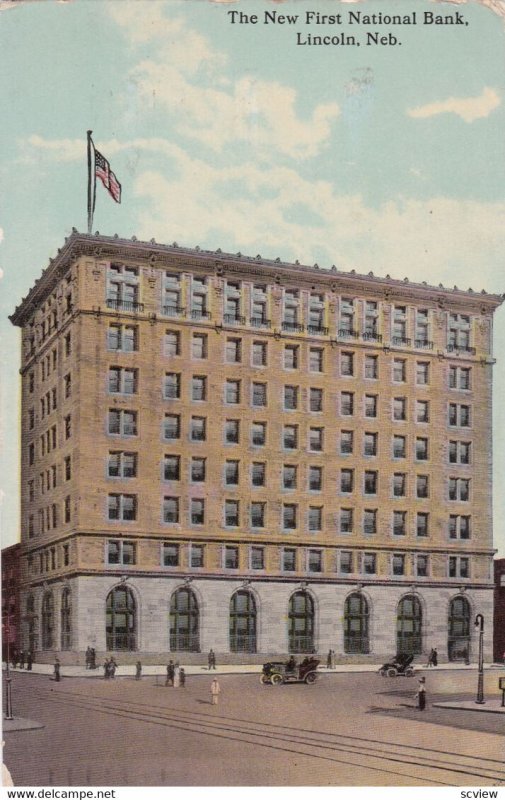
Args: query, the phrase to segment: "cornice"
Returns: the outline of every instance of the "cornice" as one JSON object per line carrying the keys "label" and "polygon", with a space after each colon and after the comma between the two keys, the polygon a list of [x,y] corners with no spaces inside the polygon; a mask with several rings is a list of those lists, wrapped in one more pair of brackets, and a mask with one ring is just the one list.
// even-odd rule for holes
{"label": "cornice", "polygon": [[362,294],[388,301],[395,299],[421,301],[443,308],[456,306],[470,308],[478,313],[490,314],[504,301],[505,295],[489,294],[483,290],[479,292],[446,287],[413,282],[406,278],[402,280],[377,276],[370,272],[365,275],[354,271],[344,272],[333,266],[329,269],[320,268],[317,264],[312,266],[265,258],[258,254],[253,257],[223,252],[219,249],[215,251],[181,247],[175,241],[171,245],[159,244],[153,238],[148,242],[140,241],[134,236],[129,240],[121,238],[116,234],[112,237],[79,233],[74,227],[70,235],[29,292],[9,318],[14,325],[22,326],[33,311],[52,290],[74,261],[81,256],[103,259],[112,258],[128,259],[157,268],[170,266],[209,271],[217,275],[240,274],[259,277],[281,285],[293,283],[305,285],[309,289]]}

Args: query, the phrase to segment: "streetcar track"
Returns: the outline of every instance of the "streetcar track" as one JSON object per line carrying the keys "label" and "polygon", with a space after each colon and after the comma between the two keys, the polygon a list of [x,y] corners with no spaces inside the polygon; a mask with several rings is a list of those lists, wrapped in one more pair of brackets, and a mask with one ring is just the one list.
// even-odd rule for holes
{"label": "streetcar track", "polygon": [[[220,718],[207,721],[197,717],[210,716],[198,712],[192,713],[190,719],[182,712],[167,710],[167,712],[139,711],[122,708],[120,704],[133,706],[144,705],[128,701],[102,701],[84,697],[81,693],[60,692],[56,695],[39,689],[39,695],[47,699],[56,699],[89,710],[93,710],[154,724],[237,741],[237,734],[245,743],[335,762],[349,764],[349,760],[343,761],[332,754],[343,753],[355,757],[364,756],[365,758],[424,768],[428,766],[438,772],[464,775],[489,780],[505,780],[505,772],[493,771],[493,767],[484,767],[481,762],[485,760],[494,763],[502,763],[491,759],[479,759],[480,772],[470,764],[461,764],[454,766],[450,763],[439,760],[435,761],[426,756],[415,753],[391,754],[367,744],[360,751],[343,743],[328,743],[308,738],[298,731],[296,735],[262,730],[262,723],[245,722],[249,729],[242,727],[225,727],[229,718]],[[361,763],[355,764],[369,769],[422,780],[418,776]],[[317,752],[309,752],[264,742],[265,738],[278,742],[288,742]],[[383,746],[392,746],[420,750],[424,749],[400,744],[379,742]],[[423,780],[440,785],[455,785],[444,781],[423,777]],[[341,739],[358,739],[368,742],[361,737],[348,737],[332,734]],[[285,727],[266,723],[263,728]],[[478,757],[452,754],[470,760]],[[311,732],[312,736],[328,735],[319,732]],[[435,752],[439,755],[438,751],[425,748],[424,752]],[[320,751],[329,751],[332,755],[325,755]],[[251,730],[251,727],[259,728],[259,731]],[[237,720],[232,721],[237,725]]]}

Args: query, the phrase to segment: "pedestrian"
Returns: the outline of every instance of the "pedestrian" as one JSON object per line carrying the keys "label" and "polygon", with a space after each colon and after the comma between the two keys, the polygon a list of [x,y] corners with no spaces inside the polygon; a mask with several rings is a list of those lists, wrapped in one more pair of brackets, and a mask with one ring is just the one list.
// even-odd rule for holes
{"label": "pedestrian", "polygon": [[331,667],[332,654],[332,650],[331,649],[328,651],[327,660],[327,668],[330,669]]}
{"label": "pedestrian", "polygon": [[216,667],[216,658],[213,649],[211,648],[208,655],[208,668],[209,670],[214,669],[215,671]]}
{"label": "pedestrian", "polygon": [[19,665],[20,669],[24,669],[25,665],[25,655],[24,650],[21,650],[19,654]]}
{"label": "pedestrian", "polygon": [[17,649],[13,648],[12,653],[11,659],[12,667],[15,669],[17,665],[18,661]]}
{"label": "pedestrian", "polygon": [[58,658],[55,659],[54,668],[54,679],[57,683],[61,681],[61,674],[60,670],[61,666],[60,662]]}
{"label": "pedestrian", "polygon": [[181,667],[179,671],[179,684],[181,688],[185,688],[185,671],[183,667]]}
{"label": "pedestrian", "polygon": [[219,683],[217,679],[218,678],[214,678],[211,685],[211,705],[218,705],[218,701],[221,691]]}
{"label": "pedestrian", "polygon": [[87,669],[91,669],[91,648],[89,645],[86,650],[85,657],[85,668]]}
{"label": "pedestrian", "polygon": [[418,706],[417,707],[419,711],[424,711],[426,706],[426,688],[425,684],[426,680],[424,676],[419,678],[418,690],[416,694],[416,698],[418,702]]}
{"label": "pedestrian", "polygon": [[335,652],[332,648],[331,653],[331,669],[334,670],[336,666],[336,661]]}
{"label": "pedestrian", "polygon": [[110,675],[109,660],[110,659],[106,658],[103,665],[104,673],[104,679],[109,679]]}
{"label": "pedestrian", "polygon": [[94,669],[93,670],[97,668],[96,659],[96,652],[95,648],[91,648],[90,661],[90,669]]}
{"label": "pedestrian", "polygon": [[173,686],[174,684],[175,667],[173,662],[171,659],[168,664],[166,669],[167,675],[165,683],[165,686]]}
{"label": "pedestrian", "polygon": [[115,661],[114,657],[111,657],[109,661],[109,670],[110,676],[113,680],[115,677],[115,675],[117,667],[118,666],[116,661]]}
{"label": "pedestrian", "polygon": [[140,680],[141,678],[142,669],[142,665],[140,660],[139,659],[136,663],[136,671],[135,678],[136,680]]}
{"label": "pedestrian", "polygon": [[426,666],[428,668],[432,666],[433,666],[434,650],[435,649],[431,648]]}
{"label": "pedestrian", "polygon": [[438,655],[437,650],[438,649],[434,648],[432,650],[431,659],[433,667],[437,667],[438,665]]}
{"label": "pedestrian", "polygon": [[462,652],[463,657],[465,665],[470,665],[469,654],[469,652],[468,647],[465,647]]}
{"label": "pedestrian", "polygon": [[178,688],[180,684],[180,667],[178,662],[176,662],[174,666],[174,673],[173,684],[174,688]]}
{"label": "pedestrian", "polygon": [[29,650],[27,656],[27,665],[26,669],[29,671],[32,671],[33,658],[33,654],[31,650]]}

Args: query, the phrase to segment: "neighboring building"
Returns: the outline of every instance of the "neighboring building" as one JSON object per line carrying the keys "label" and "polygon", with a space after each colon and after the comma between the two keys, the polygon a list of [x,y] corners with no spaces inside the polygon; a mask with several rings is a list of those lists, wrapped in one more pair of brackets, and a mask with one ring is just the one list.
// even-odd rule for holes
{"label": "neighboring building", "polygon": [[[24,641],[33,640],[41,660],[62,649],[70,660],[91,645],[99,651],[141,651],[147,660],[169,652],[193,653],[211,648],[227,657],[335,650],[340,658],[381,659],[398,651],[421,653],[436,645],[442,659],[475,656],[474,613],[493,618],[491,479],[492,318],[503,297],[355,274],[222,253],[74,232],[10,319],[22,329],[22,532]],[[486,654],[492,656],[492,625],[486,626]]]}
{"label": "neighboring building", "polygon": [[14,651],[19,649],[20,641],[20,591],[21,581],[20,564],[21,544],[16,544],[1,550],[2,609],[2,657],[4,661],[13,655]]}
{"label": "neighboring building", "polygon": [[494,600],[494,662],[505,663],[505,558],[494,560],[494,579],[495,583]]}

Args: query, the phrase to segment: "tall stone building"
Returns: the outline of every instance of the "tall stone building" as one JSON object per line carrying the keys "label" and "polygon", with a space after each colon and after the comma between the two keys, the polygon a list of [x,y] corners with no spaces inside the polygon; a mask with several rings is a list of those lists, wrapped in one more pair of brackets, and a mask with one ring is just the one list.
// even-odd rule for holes
{"label": "tall stone building", "polygon": [[[421,653],[437,645],[441,659],[461,659],[475,652],[474,614],[479,611],[491,622],[493,611],[491,472],[492,318],[501,296],[305,266],[252,257],[74,232],[10,318],[22,331],[22,631],[25,648],[34,647],[40,660],[59,654],[71,662],[88,647],[156,660],[172,651],[189,661],[210,648],[227,658],[260,659],[269,654],[336,651],[338,658],[378,661],[398,651]],[[486,626],[486,652],[492,656],[491,624]]]}

